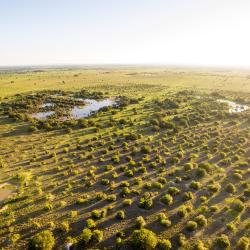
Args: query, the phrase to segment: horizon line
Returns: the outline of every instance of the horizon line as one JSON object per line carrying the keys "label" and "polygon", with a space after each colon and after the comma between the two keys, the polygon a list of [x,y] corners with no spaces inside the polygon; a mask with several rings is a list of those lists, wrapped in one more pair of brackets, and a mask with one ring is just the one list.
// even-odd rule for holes
{"label": "horizon line", "polygon": [[25,69],[26,68],[49,68],[47,69],[54,68],[75,67],[86,67],[90,68],[99,67],[152,67],[159,67],[180,68],[208,68],[235,69],[250,69],[250,65],[226,65],[204,64],[190,64],[158,63],[49,63],[47,64],[26,64],[0,65],[0,69],[21,68]]}

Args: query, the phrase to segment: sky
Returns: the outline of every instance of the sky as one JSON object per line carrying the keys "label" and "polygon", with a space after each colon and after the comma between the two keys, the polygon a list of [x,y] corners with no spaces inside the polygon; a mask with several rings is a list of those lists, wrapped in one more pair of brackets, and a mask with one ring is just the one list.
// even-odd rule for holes
{"label": "sky", "polygon": [[0,0],[0,66],[19,65],[85,64],[151,64],[209,66],[225,66],[250,67],[250,0]]}

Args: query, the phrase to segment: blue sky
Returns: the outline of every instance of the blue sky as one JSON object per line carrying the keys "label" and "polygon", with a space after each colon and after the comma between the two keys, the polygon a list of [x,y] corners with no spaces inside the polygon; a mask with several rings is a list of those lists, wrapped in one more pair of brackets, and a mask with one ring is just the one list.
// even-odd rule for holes
{"label": "blue sky", "polygon": [[0,65],[63,64],[101,64],[105,63],[118,64],[152,63],[181,65],[250,66],[250,36],[249,32],[250,22],[250,0],[244,0],[0,0]]}

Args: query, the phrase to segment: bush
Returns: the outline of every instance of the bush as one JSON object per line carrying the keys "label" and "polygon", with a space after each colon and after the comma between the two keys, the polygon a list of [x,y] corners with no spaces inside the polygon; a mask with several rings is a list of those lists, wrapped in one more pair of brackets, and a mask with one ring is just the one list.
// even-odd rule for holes
{"label": "bush", "polygon": [[91,217],[94,219],[99,219],[101,216],[100,211],[96,210],[93,210],[91,213]]}
{"label": "bush", "polygon": [[45,230],[35,235],[31,240],[29,245],[29,249],[32,250],[52,250],[55,244],[55,240],[53,234],[49,230]]}
{"label": "bush", "polygon": [[90,229],[96,227],[96,224],[94,220],[92,219],[88,219],[86,222],[87,229],[88,228]]}
{"label": "bush", "polygon": [[234,211],[239,213],[243,211],[245,209],[245,205],[244,204],[241,200],[237,199],[235,200],[231,203],[231,207]]}
{"label": "bush", "polygon": [[189,186],[191,188],[196,190],[200,189],[201,185],[200,182],[192,181]]}
{"label": "bush", "polygon": [[173,197],[169,194],[165,194],[167,195],[162,196],[160,199],[161,202],[167,205],[171,205],[173,202]]}
{"label": "bush", "polygon": [[187,206],[184,205],[182,206],[178,209],[177,214],[181,217],[186,217],[191,210],[191,208]]}
{"label": "bush", "polygon": [[185,201],[191,200],[194,199],[194,196],[192,192],[185,192],[182,197],[182,200]]}
{"label": "bush", "polygon": [[133,200],[131,199],[127,199],[123,200],[123,205],[126,206],[131,206],[133,202]]}
{"label": "bush", "polygon": [[53,208],[52,204],[46,203],[44,207],[44,211],[46,211],[47,212],[52,210]]}
{"label": "bush", "polygon": [[101,230],[95,229],[92,233],[92,239],[97,242],[101,242],[103,238],[103,232]]}
{"label": "bush", "polygon": [[162,213],[159,213],[158,218],[158,220],[162,226],[167,227],[167,228],[170,227],[172,223],[171,222],[167,217],[166,214]]}
{"label": "bush", "polygon": [[208,248],[205,248],[203,242],[199,240],[194,244],[193,250],[205,250]]}
{"label": "bush", "polygon": [[186,243],[186,238],[184,234],[182,233],[181,233],[177,235],[177,242],[179,246],[184,246]]}
{"label": "bush", "polygon": [[224,234],[220,235],[222,236],[217,237],[215,243],[216,243],[216,247],[217,246],[221,249],[225,249],[230,247],[230,242],[228,236]]}
{"label": "bush", "polygon": [[225,187],[226,192],[231,193],[235,193],[236,191],[236,187],[231,183],[229,183],[226,187],[226,189]]}
{"label": "bush", "polygon": [[171,242],[169,240],[165,239],[162,240],[161,239],[158,243],[158,246],[159,250],[170,250],[172,247]]}
{"label": "bush", "polygon": [[130,177],[132,177],[134,174],[132,170],[128,170],[125,172],[125,176]]}
{"label": "bush", "polygon": [[148,193],[144,193],[146,194],[140,199],[139,207],[145,209],[151,209],[153,205],[153,201],[152,199],[149,195],[145,195]]}
{"label": "bush", "polygon": [[162,212],[158,214],[158,221],[160,221],[164,219],[167,219],[167,217],[165,213]]}
{"label": "bush", "polygon": [[92,233],[90,229],[86,228],[84,230],[83,228],[82,234],[80,236],[80,240],[85,244],[86,244],[90,241],[92,237]]}
{"label": "bush", "polygon": [[121,220],[125,219],[125,215],[124,211],[121,210],[117,212],[116,217],[117,218]]}
{"label": "bush", "polygon": [[172,195],[172,196],[176,195],[180,193],[180,190],[178,188],[174,187],[169,187],[168,189],[168,193]]}
{"label": "bush", "polygon": [[164,185],[163,187],[163,183],[162,185],[161,183],[157,181],[158,182],[154,182],[152,186],[155,188],[159,189],[163,189]]}
{"label": "bush", "polygon": [[116,201],[117,198],[115,194],[111,194],[113,195],[109,195],[107,198],[107,199],[109,202],[113,202]]}
{"label": "bush", "polygon": [[205,169],[201,169],[199,167],[196,171],[196,176],[200,178],[204,177],[206,174],[207,173]]}
{"label": "bush", "polygon": [[244,236],[240,238],[236,245],[236,249],[239,250],[248,250],[250,246],[249,238],[248,238]]}
{"label": "bush", "polygon": [[148,250],[155,249],[155,248],[157,244],[157,238],[154,232],[151,231],[147,229],[141,229],[139,230],[135,230],[132,235],[132,245],[133,245],[135,249],[143,249]]}
{"label": "bush", "polygon": [[146,223],[143,217],[141,216],[140,216],[136,218],[136,220],[135,224],[136,228],[141,229],[146,225]]}
{"label": "bush", "polygon": [[193,169],[193,164],[191,163],[186,163],[184,166],[184,170],[187,171],[189,171]]}
{"label": "bush", "polygon": [[160,222],[161,225],[167,228],[169,228],[171,225],[172,224],[170,220],[168,219],[162,219]]}
{"label": "bush", "polygon": [[188,221],[186,227],[187,230],[192,231],[196,230],[198,226],[196,222],[194,221]]}
{"label": "bush", "polygon": [[123,196],[125,196],[129,194],[130,194],[131,191],[130,190],[128,187],[124,187],[121,192],[120,194]]}
{"label": "bush", "polygon": [[208,185],[208,187],[207,187],[210,192],[215,193],[219,191],[221,187],[219,183],[216,183]]}
{"label": "bush", "polygon": [[69,232],[70,228],[69,223],[67,221],[63,221],[63,223],[62,221],[59,227],[61,231],[67,233],[65,232]]}
{"label": "bush", "polygon": [[205,216],[204,215],[200,215],[196,217],[195,220],[199,226],[206,226],[207,224],[207,220]]}

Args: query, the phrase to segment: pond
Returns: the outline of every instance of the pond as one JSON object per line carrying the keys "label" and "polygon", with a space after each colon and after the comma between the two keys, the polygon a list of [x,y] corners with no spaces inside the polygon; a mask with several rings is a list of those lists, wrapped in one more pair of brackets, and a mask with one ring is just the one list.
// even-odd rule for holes
{"label": "pond", "polygon": [[31,117],[38,119],[45,119],[54,114],[56,112],[52,111],[47,111],[45,112],[40,112],[32,114]]}
{"label": "pond", "polygon": [[223,99],[218,99],[217,101],[221,103],[225,103],[228,104],[229,108],[229,113],[237,113],[245,111],[249,108],[247,105],[243,105],[235,103],[235,102]]}
{"label": "pond", "polygon": [[71,113],[71,117],[76,119],[85,118],[89,116],[93,113],[96,112],[101,109],[101,108],[115,105],[115,101],[108,99],[98,101],[91,99],[86,99],[83,101],[87,104],[86,105],[82,107],[76,106],[72,109]]}
{"label": "pond", "polygon": [[[74,106],[69,112],[69,116],[74,119],[76,119],[85,118],[105,107],[113,106],[117,103],[114,100],[110,99],[99,100],[89,99],[75,98],[73,99],[79,102],[79,101],[84,105],[82,106]],[[43,111],[31,114],[31,117],[41,120],[49,118],[51,115],[55,114],[55,111]],[[40,107],[45,108],[43,107],[48,107],[55,106],[54,103],[45,103]],[[61,120],[65,120],[70,119],[67,117],[60,117]]]}
{"label": "pond", "polygon": [[51,103],[48,102],[43,104],[39,107],[43,108],[55,106],[53,105],[55,104]]}

